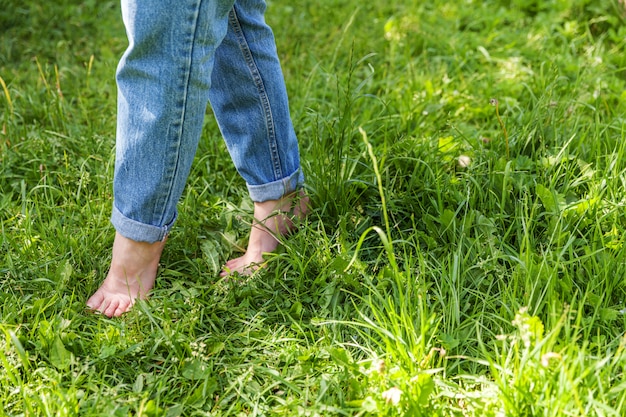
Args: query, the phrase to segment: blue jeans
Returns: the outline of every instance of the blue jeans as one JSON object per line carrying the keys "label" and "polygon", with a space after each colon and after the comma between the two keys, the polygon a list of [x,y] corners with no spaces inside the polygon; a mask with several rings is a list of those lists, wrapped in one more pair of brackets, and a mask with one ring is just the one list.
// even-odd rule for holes
{"label": "blue jeans", "polygon": [[264,21],[265,0],[122,0],[122,15],[130,44],[119,64],[117,73],[118,95],[118,111],[113,213],[111,220],[119,234],[136,241],[157,242],[166,237],[177,216],[176,205],[182,194],[197,147],[208,102],[211,106],[235,166],[246,182],[251,199],[256,202],[278,199],[300,187],[304,180],[300,167],[298,144],[289,113],[286,90],[272,31]]}

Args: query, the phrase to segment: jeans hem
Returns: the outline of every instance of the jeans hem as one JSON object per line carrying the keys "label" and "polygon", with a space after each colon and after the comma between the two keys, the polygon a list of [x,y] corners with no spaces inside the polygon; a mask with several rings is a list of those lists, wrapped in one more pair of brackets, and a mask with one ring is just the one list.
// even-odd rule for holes
{"label": "jeans hem", "polygon": [[111,222],[118,233],[127,238],[139,242],[144,242],[153,243],[164,240],[169,233],[176,219],[176,213],[170,223],[164,226],[156,226],[142,223],[127,217],[120,212],[114,204],[112,209]]}
{"label": "jeans hem", "polygon": [[253,185],[247,184],[249,195],[253,202],[262,202],[270,200],[277,200],[294,191],[302,187],[304,183],[304,176],[301,169],[297,169],[294,173],[282,179],[268,183],[259,185]]}

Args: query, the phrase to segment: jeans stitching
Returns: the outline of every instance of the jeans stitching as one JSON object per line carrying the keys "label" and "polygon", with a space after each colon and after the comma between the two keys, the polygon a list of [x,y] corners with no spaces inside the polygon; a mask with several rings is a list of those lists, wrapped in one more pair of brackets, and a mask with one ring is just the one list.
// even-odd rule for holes
{"label": "jeans stitching", "polygon": [[275,180],[283,180],[280,157],[277,146],[274,123],[268,96],[265,88],[264,83],[257,66],[244,34],[236,12],[236,8],[234,5],[229,14],[229,20],[243,56],[257,89],[265,118],[268,136],[268,143],[273,165]]}
{"label": "jeans stitching", "polygon": [[[167,189],[165,195],[165,204],[156,204],[155,207],[162,207],[159,224],[163,224],[167,219],[163,218],[168,211],[168,207],[172,204],[173,193],[172,192],[180,166],[180,160],[181,144],[184,133],[188,93],[193,63],[193,48],[194,40],[197,36],[199,12],[200,8],[200,0],[191,7],[191,11],[187,23],[190,30],[187,34],[187,39],[186,48],[181,48],[184,55],[184,61],[181,65],[179,73],[180,77],[182,90],[181,99],[177,104],[176,111],[180,113],[180,119],[172,126],[176,129],[174,133],[176,140],[172,147],[173,152],[176,156],[175,163],[165,186]],[[167,226],[163,226],[164,231],[167,235]],[[174,205],[174,213],[176,213],[176,209]]]}

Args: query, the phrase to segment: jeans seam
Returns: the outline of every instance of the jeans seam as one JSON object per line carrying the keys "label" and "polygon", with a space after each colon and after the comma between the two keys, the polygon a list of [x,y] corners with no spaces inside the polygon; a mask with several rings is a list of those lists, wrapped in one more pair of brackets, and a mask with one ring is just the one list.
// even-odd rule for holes
{"label": "jeans seam", "polygon": [[268,143],[275,177],[275,180],[283,179],[280,157],[277,147],[275,128],[271,107],[264,83],[249,46],[238,18],[235,5],[229,14],[229,20],[243,56],[258,93],[266,123]]}
{"label": "jeans seam", "polygon": [[188,92],[189,88],[193,63],[193,48],[194,40],[197,34],[199,13],[200,6],[199,5],[200,0],[198,0],[195,4],[189,17],[188,23],[191,29],[189,34],[190,38],[186,48],[180,48],[185,55],[179,71],[182,89],[181,99],[177,104],[177,111],[181,112],[178,122],[173,124],[174,132],[176,140],[173,146],[174,153],[176,156],[175,163],[167,179],[167,189],[164,196],[165,204],[156,204],[155,207],[161,207],[162,211],[159,216],[161,224],[170,220],[164,218],[172,201],[172,191],[180,166],[181,140],[184,134]]}

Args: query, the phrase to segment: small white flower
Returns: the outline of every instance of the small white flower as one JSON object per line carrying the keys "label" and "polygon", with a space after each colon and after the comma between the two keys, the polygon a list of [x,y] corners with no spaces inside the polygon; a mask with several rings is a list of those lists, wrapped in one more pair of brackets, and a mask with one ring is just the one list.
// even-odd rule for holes
{"label": "small white flower", "polygon": [[380,374],[382,374],[385,372],[386,366],[385,361],[381,359],[376,359],[372,364],[371,369]]}
{"label": "small white flower", "polygon": [[561,359],[561,355],[557,353],[553,352],[549,352],[541,356],[541,365],[546,368],[550,366],[549,365],[551,359],[555,359],[559,360]]}
{"label": "small white flower", "polygon": [[397,387],[393,387],[383,392],[382,395],[383,399],[389,404],[397,405],[400,401],[401,395],[402,395],[402,391],[398,388]]}
{"label": "small white flower", "polygon": [[458,165],[462,168],[467,168],[471,163],[471,159],[469,156],[465,155],[460,155],[458,158]]}

